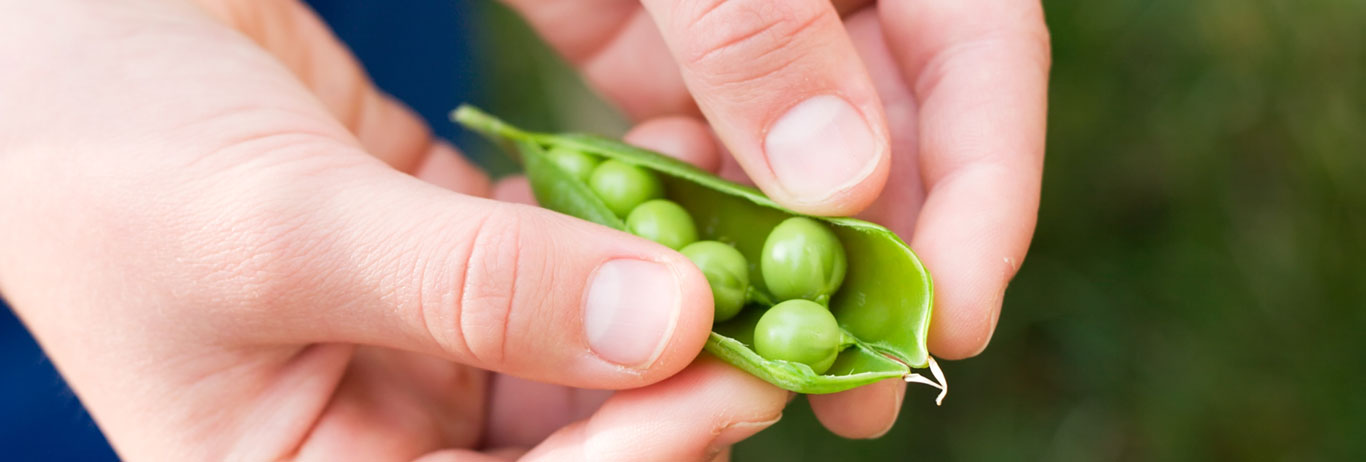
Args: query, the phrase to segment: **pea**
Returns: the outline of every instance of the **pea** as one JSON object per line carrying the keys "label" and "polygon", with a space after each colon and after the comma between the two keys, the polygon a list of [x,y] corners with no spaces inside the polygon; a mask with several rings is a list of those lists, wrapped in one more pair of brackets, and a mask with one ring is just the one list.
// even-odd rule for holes
{"label": "pea", "polygon": [[547,157],[559,167],[567,172],[573,177],[585,182],[589,181],[593,171],[602,162],[597,157],[587,153],[573,149],[562,147],[553,147],[547,153]]}
{"label": "pea", "polygon": [[663,193],[662,183],[651,173],[640,167],[616,160],[607,160],[594,169],[589,180],[589,185],[593,192],[618,216],[625,216],[637,206],[649,200],[662,197]]}
{"label": "pea", "polygon": [[748,263],[743,255],[733,247],[717,241],[699,241],[682,248],[680,252],[694,263],[703,273],[710,285],[714,301],[714,322],[726,321],[736,316],[744,306],[749,285]]}
{"label": "pea", "polygon": [[819,375],[829,369],[838,355],[841,341],[841,331],[835,318],[826,307],[806,299],[794,299],[782,302],[769,309],[756,324],[754,342],[756,352],[762,357],[772,360],[785,360],[807,364]]}
{"label": "pea", "polygon": [[641,204],[631,211],[626,220],[626,227],[629,233],[646,238],[677,250],[697,240],[697,230],[691,215],[676,203],[663,199],[654,199]]}
{"label": "pea", "polygon": [[825,304],[842,284],[847,268],[847,257],[839,238],[825,225],[813,219],[804,217],[792,217],[783,221],[771,231],[764,243],[760,259],[762,277],[770,293],[778,299],[807,299]]}

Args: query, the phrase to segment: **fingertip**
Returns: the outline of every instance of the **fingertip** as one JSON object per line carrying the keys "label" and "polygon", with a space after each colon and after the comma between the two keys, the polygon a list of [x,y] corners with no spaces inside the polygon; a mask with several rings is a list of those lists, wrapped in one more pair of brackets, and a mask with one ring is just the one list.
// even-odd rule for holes
{"label": "fingertip", "polygon": [[696,118],[683,116],[670,116],[651,119],[636,125],[623,137],[626,142],[674,157],[714,173],[720,169],[721,160],[714,137],[709,127],[702,121]]}
{"label": "fingertip", "polygon": [[653,15],[680,66],[684,79],[706,118],[755,183],[774,200],[798,212],[817,215],[852,215],[872,204],[885,183],[889,161],[889,137],[881,102],[836,12],[828,0],[768,2],[750,0],[713,3],[646,1],[643,5]]}
{"label": "fingertip", "polygon": [[931,353],[946,359],[960,359],[975,356],[984,350],[991,339],[999,317],[1007,285],[1017,272],[1026,255],[1034,229],[1038,204],[1038,176],[1023,170],[1004,168],[991,163],[969,163],[932,185],[918,220],[916,234],[910,244],[934,278],[934,314],[928,338]]}
{"label": "fingertip", "polygon": [[838,393],[824,395],[808,395],[808,400],[816,417],[827,429],[839,436],[852,439],[866,439],[879,437],[889,432],[897,419],[905,393],[906,383],[898,379],[888,379],[868,385]]}
{"label": "fingertip", "polygon": [[710,287],[701,271],[687,258],[660,245],[660,261],[671,268],[678,283],[678,314],[676,323],[667,344],[646,373],[647,380],[654,382],[672,376],[693,362],[701,352],[710,334],[714,315],[713,299]]}
{"label": "fingertip", "polygon": [[986,293],[969,294],[958,301],[936,295],[936,306],[940,307],[931,325],[928,341],[928,346],[931,353],[938,357],[949,360],[966,359],[979,355],[987,348],[994,333],[1001,309],[1001,295],[993,296]]}
{"label": "fingertip", "polygon": [[[890,168],[890,139],[880,104],[873,95],[873,101],[857,105],[845,97],[830,95],[817,95],[802,101],[787,109],[768,126],[762,144],[762,160],[771,174],[755,177],[764,191],[786,206],[800,212],[815,215],[842,216],[855,214],[872,204],[884,187]],[[753,172],[755,160],[751,159],[747,170]]]}
{"label": "fingertip", "polygon": [[561,429],[527,454],[523,460],[711,460],[731,444],[770,426],[781,418],[788,393],[713,357],[704,355],[683,371],[656,385],[616,393],[590,418]]}
{"label": "fingertip", "polygon": [[[1004,292],[1018,265],[1009,257],[1001,257],[1002,247],[1011,245],[1008,239],[980,235],[999,228],[973,225],[960,219],[952,229],[940,228],[949,217],[930,215],[931,220],[912,243],[935,278],[934,316],[930,326],[928,342],[931,353],[943,359],[963,359],[979,355],[990,342],[1003,304]],[[927,210],[938,210],[937,204],[930,202]]]}
{"label": "fingertip", "polygon": [[[598,234],[588,239],[600,240],[606,252],[596,269],[589,276],[583,296],[583,322],[586,340],[593,352],[601,359],[629,370],[633,376],[608,387],[616,389],[637,387],[662,380],[680,371],[699,354],[709,334],[713,315],[711,293],[704,276],[687,258],[662,245],[624,233],[592,225],[610,234]],[[575,245],[585,245],[582,238]]]}
{"label": "fingertip", "polygon": [[429,453],[417,458],[412,462],[506,462],[516,460],[524,451],[519,452],[516,448],[508,449],[501,448],[482,452],[460,449],[445,449]]}
{"label": "fingertip", "polygon": [[[635,388],[663,380],[687,366],[700,352],[709,334],[713,313],[711,293],[705,278],[690,260],[662,245],[631,235],[540,209],[522,209],[540,218],[532,228],[557,230],[552,233],[554,244],[545,249],[557,252],[594,252],[597,260],[577,277],[584,277],[580,292],[551,296],[581,302],[583,342],[600,361],[615,366],[622,373],[578,385],[609,389]],[[535,203],[527,178],[513,175],[493,185],[493,198],[500,201],[529,204]]]}

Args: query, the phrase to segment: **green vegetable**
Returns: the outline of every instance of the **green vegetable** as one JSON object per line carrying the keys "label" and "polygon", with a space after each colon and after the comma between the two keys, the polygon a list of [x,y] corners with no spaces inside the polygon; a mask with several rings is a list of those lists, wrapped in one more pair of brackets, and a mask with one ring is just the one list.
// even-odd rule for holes
{"label": "green vegetable", "polygon": [[765,359],[790,361],[808,365],[817,375],[826,372],[835,361],[841,346],[841,331],[834,316],[823,306],[805,299],[791,299],[775,305],[762,315],[755,327],[754,340],[755,350]]}
{"label": "green vegetable", "polygon": [[599,199],[592,188],[547,160],[546,149],[568,148],[608,159],[598,170],[609,164],[626,164],[650,172],[662,186],[662,192],[692,215],[700,239],[720,241],[737,249],[749,263],[749,308],[731,320],[716,323],[705,347],[708,352],[751,374],[787,390],[803,393],[832,393],[890,378],[934,384],[911,369],[928,367],[941,384],[944,380],[925,349],[933,296],[930,276],[908,246],[894,233],[878,225],[856,219],[812,217],[833,232],[846,253],[846,272],[840,288],[829,298],[829,309],[843,332],[840,351],[830,369],[821,374],[800,363],[767,359],[755,352],[753,334],[765,308],[779,301],[764,283],[758,264],[768,232],[785,220],[801,215],[785,209],[753,188],[729,182],[682,161],[594,135],[533,133],[513,127],[472,107],[463,106],[452,115],[455,120],[518,153],[541,206],[617,229],[627,229],[609,200]]}
{"label": "green vegetable", "polygon": [[828,227],[813,219],[805,217],[793,217],[785,220],[772,230],[766,239],[761,254],[761,273],[769,291],[776,297],[783,300],[802,298],[825,304],[840,286],[844,279],[847,267],[846,253],[839,239]]}
{"label": "green vegetable", "polygon": [[549,159],[571,176],[577,178],[581,181],[587,182],[590,178],[595,168],[601,163],[601,159],[580,151],[561,147],[551,149],[547,153]]}
{"label": "green vegetable", "polygon": [[735,317],[745,305],[747,294],[750,288],[748,263],[744,256],[734,248],[718,241],[700,241],[681,248],[680,253],[689,258],[703,273],[708,281],[713,295],[715,316],[713,322],[723,322]]}
{"label": "green vegetable", "polygon": [[592,190],[613,213],[620,217],[624,217],[637,206],[649,200],[663,197],[663,188],[658,178],[642,167],[618,160],[613,159],[603,162],[594,169],[589,180],[589,185]]}
{"label": "green vegetable", "polygon": [[697,240],[696,227],[689,213],[676,203],[663,199],[654,199],[635,207],[626,218],[626,227],[629,232],[635,235],[646,238],[677,250]]}

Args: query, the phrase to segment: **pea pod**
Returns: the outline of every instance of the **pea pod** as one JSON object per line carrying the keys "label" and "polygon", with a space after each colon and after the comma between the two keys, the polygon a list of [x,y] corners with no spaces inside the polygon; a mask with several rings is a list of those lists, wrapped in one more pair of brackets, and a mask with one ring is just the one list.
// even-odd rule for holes
{"label": "pea pod", "polygon": [[[803,215],[783,208],[756,189],[730,182],[676,159],[605,138],[583,134],[552,134],[524,131],[467,105],[455,110],[452,119],[504,146],[519,155],[536,198],[543,207],[613,228],[626,230],[625,222],[578,177],[553,163],[545,154],[552,149],[570,149],[638,166],[656,174],[662,180],[666,197],[682,206],[694,219],[699,239],[720,241],[734,246],[748,259],[751,285],[750,306],[736,318],[715,324],[705,347],[709,352],[751,374],[787,390],[810,394],[838,392],[890,378],[900,378],[941,388],[940,401],[945,393],[943,376],[926,350],[926,339],[931,315],[932,287],[930,276],[909,247],[896,235],[880,225],[850,218],[810,217],[828,224],[842,243],[847,254],[847,270],[843,282],[828,304],[841,329],[840,352],[829,370],[820,375],[803,363],[762,358],[753,348],[753,329],[765,310],[778,301],[766,288],[758,264],[768,231],[787,218]],[[935,381],[913,372],[913,368],[930,368]]]}

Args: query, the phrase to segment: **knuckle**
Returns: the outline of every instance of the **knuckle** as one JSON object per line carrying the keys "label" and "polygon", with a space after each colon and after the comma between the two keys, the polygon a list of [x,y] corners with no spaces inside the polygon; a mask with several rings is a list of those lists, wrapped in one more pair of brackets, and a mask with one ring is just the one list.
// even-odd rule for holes
{"label": "knuckle", "polygon": [[503,361],[505,346],[508,339],[513,310],[517,300],[523,246],[522,237],[524,223],[522,217],[499,208],[485,216],[466,241],[470,243],[464,255],[465,260],[461,266],[463,273],[458,290],[458,306],[451,307],[453,323],[442,323],[456,330],[446,335],[461,338],[461,346],[474,360],[487,364],[495,364]]}
{"label": "knuckle", "polygon": [[684,22],[679,28],[687,38],[683,43],[680,55],[687,66],[702,78],[716,84],[730,84],[750,82],[775,73],[796,63],[812,48],[824,46],[819,39],[819,33],[830,21],[837,20],[828,4],[820,2],[772,2],[756,0],[734,0],[712,5],[699,5],[695,2],[682,2],[695,11],[680,12],[679,16]]}

